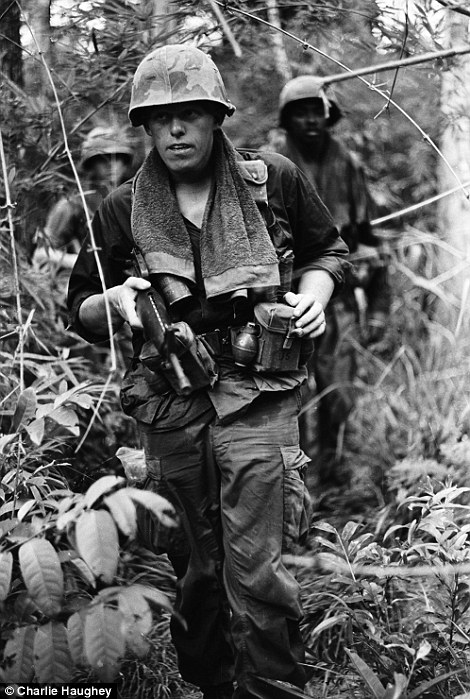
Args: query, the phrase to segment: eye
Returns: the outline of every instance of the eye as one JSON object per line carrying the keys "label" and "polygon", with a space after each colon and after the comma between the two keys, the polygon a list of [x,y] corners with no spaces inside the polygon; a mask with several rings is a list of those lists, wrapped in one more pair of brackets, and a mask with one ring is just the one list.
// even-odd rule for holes
{"label": "eye", "polygon": [[184,120],[189,120],[187,121],[193,120],[197,118],[201,115],[201,110],[196,108],[190,107],[192,108],[185,109],[182,113],[181,115]]}
{"label": "eye", "polygon": [[167,122],[170,118],[170,116],[168,112],[157,112],[159,113],[154,113],[151,118],[152,121],[156,124],[163,124]]}

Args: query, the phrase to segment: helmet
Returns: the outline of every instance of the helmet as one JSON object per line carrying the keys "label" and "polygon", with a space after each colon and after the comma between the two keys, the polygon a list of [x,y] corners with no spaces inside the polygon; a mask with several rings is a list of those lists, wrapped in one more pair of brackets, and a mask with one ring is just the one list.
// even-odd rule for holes
{"label": "helmet", "polygon": [[218,69],[210,57],[202,51],[192,46],[176,44],[157,48],[144,58],[137,68],[134,76],[129,111],[129,118],[134,127],[143,124],[145,108],[163,105],[182,103],[195,100],[204,100],[220,104],[225,108],[225,112],[229,117],[235,110],[226,93],[224,84]]}
{"label": "helmet", "polygon": [[80,166],[83,167],[93,158],[97,156],[111,154],[124,156],[131,161],[134,155],[134,151],[130,144],[130,140],[123,130],[113,127],[100,126],[91,130],[82,144]]}
{"label": "helmet", "polygon": [[289,81],[283,88],[280,94],[279,101],[279,111],[280,125],[285,127],[284,120],[284,111],[287,105],[300,100],[309,99],[319,99],[323,102],[327,119],[327,126],[333,126],[342,117],[342,113],[336,103],[326,95],[325,88],[328,79],[311,75],[301,75]]}

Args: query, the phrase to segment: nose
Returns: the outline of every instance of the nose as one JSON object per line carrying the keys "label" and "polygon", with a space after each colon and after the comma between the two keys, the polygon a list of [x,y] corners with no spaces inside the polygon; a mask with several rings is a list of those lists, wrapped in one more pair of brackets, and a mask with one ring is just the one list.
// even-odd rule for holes
{"label": "nose", "polygon": [[170,124],[170,133],[174,136],[179,136],[185,133],[185,129],[183,121],[177,115],[173,115],[171,119]]}
{"label": "nose", "polygon": [[314,124],[314,125],[318,124],[322,117],[321,116],[318,112],[313,111],[309,111],[307,114],[307,119],[306,119],[309,124]]}

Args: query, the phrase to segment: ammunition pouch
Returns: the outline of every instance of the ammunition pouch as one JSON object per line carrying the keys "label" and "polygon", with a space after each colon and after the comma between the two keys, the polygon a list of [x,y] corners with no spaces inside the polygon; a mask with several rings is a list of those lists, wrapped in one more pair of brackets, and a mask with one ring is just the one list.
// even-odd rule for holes
{"label": "ammunition pouch", "polygon": [[[175,351],[182,369],[190,385],[190,392],[212,387],[217,379],[218,375],[217,365],[201,338],[196,337],[186,322],[177,322],[171,326],[175,333]],[[179,395],[183,394],[177,377],[170,361],[160,353],[153,342],[147,340],[142,347],[139,358],[143,365],[149,370],[155,374],[163,376],[173,390]]]}
{"label": "ammunition pouch", "polygon": [[294,327],[295,320],[293,316],[294,308],[285,304],[273,303],[259,303],[254,308],[255,322],[258,328],[258,350],[251,368],[258,372],[286,372],[296,370],[305,365],[312,353],[314,348],[313,340],[303,339],[291,334]]}

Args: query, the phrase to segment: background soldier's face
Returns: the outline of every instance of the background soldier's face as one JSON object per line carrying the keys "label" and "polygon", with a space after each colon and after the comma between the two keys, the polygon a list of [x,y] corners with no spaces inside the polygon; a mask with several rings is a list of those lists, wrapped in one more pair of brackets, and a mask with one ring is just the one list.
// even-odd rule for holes
{"label": "background soldier's face", "polygon": [[292,103],[289,107],[286,122],[286,126],[289,133],[301,144],[315,146],[322,138],[327,128],[327,117],[325,113],[325,108],[322,100],[317,98],[311,98]]}
{"label": "background soldier's face", "polygon": [[208,164],[212,153],[214,131],[217,127],[216,118],[203,101],[195,101],[178,104],[168,105],[153,108],[147,121],[146,128],[160,156],[170,172],[175,179],[193,178],[204,171]]}
{"label": "background soldier's face", "polygon": [[91,181],[99,185],[107,186],[111,189],[113,189],[122,183],[131,175],[130,162],[130,158],[117,154],[104,154],[93,157],[86,165],[84,169]]}

